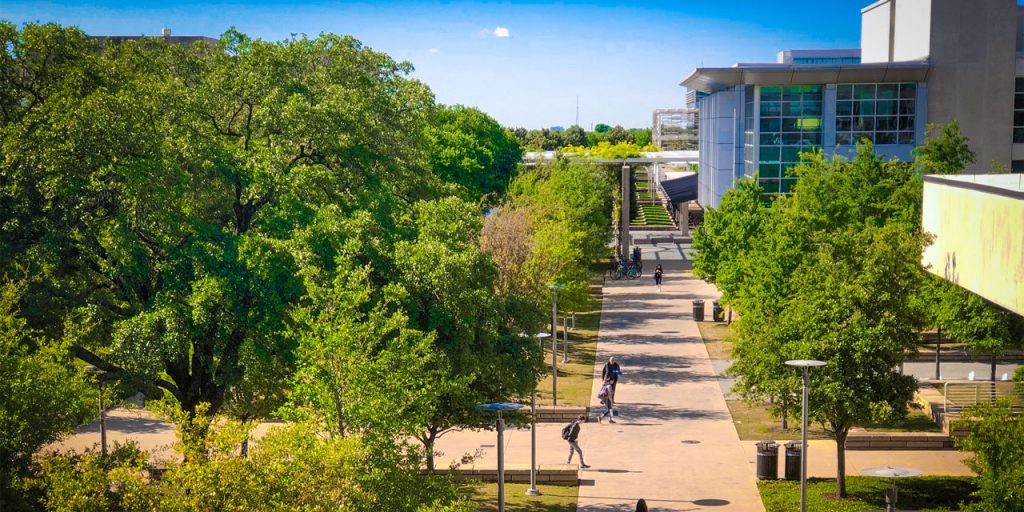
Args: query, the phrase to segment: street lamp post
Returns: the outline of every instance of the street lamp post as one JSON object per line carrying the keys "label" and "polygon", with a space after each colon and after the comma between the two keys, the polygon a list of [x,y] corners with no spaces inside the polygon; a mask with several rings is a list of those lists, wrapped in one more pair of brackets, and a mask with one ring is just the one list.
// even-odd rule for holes
{"label": "street lamp post", "polygon": [[101,448],[102,455],[105,457],[108,453],[107,446],[107,436],[105,424],[105,411],[103,397],[104,383],[102,377],[102,370],[95,366],[89,365],[84,368],[85,372],[92,375],[96,375],[99,389],[98,397],[98,401],[100,420]]}
{"label": "street lamp post", "polygon": [[808,449],[807,431],[808,427],[809,374],[810,367],[818,367],[827,364],[823,361],[811,360],[790,360],[785,362],[786,365],[802,368],[803,394],[802,398],[801,461],[801,491],[800,512],[806,512],[807,457]]}
{"label": "street lamp post", "polygon": [[496,412],[498,416],[496,421],[497,433],[497,449],[498,465],[497,472],[498,494],[498,512],[504,512],[505,508],[504,481],[504,445],[503,440],[504,422],[501,416],[501,412],[518,410],[524,406],[522,404],[514,403],[490,403],[477,406],[477,409],[486,412]]}
{"label": "street lamp post", "polygon": [[564,285],[552,284],[547,287],[552,290],[552,320],[551,324],[552,346],[552,404],[557,406],[557,343],[558,339],[557,310],[557,298],[559,290],[565,289]]}
{"label": "street lamp post", "polygon": [[569,332],[568,325],[568,317],[563,317],[563,354],[562,363],[568,363],[568,336]]}
{"label": "street lamp post", "polygon": [[[536,487],[536,398],[537,394],[535,388],[531,397],[531,460],[530,483],[530,487],[524,494],[531,496],[540,496],[541,492]],[[551,335],[547,333],[539,333],[535,335],[542,350],[543,350],[543,339]]]}

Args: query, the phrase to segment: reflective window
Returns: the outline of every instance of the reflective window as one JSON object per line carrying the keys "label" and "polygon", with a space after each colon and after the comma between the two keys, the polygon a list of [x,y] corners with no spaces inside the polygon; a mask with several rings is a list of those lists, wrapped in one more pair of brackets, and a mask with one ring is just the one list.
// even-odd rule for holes
{"label": "reflective window", "polygon": [[788,170],[800,161],[799,154],[820,146],[822,135],[822,108],[823,86],[819,85],[801,86],[763,86],[759,88],[760,113],[758,145],[758,181],[768,195],[790,192],[797,178],[788,175]]}
{"label": "reflective window", "polygon": [[[837,84],[836,121],[837,145],[853,145],[864,137],[876,144],[914,144],[916,104],[916,83],[879,83],[877,84]],[[1018,97],[1023,102],[1024,97]]]}
{"label": "reflective window", "polygon": [[1015,92],[1013,127],[1013,143],[1024,143],[1024,77],[1016,77]]}

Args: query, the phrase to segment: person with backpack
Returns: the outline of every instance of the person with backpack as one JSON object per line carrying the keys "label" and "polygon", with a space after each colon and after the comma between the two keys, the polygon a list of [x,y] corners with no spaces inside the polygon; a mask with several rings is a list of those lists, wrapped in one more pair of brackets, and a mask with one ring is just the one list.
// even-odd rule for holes
{"label": "person with backpack", "polygon": [[607,379],[597,395],[601,401],[605,408],[604,412],[599,417],[599,424],[606,415],[609,419],[609,423],[616,423],[613,418],[612,414],[613,406],[613,402],[611,396],[612,383],[611,379]]}
{"label": "person with backpack", "polygon": [[582,451],[578,443],[578,438],[580,431],[580,422],[585,421],[585,415],[579,415],[577,420],[563,427],[561,434],[563,439],[567,441],[569,445],[569,456],[566,464],[571,464],[574,452],[578,453],[579,459],[580,467],[586,469],[591,466],[585,464]]}
{"label": "person with backpack", "polygon": [[611,381],[610,394],[610,398],[613,404],[615,401],[615,396],[618,378],[622,373],[620,365],[616,361],[614,357],[610,357],[602,370],[602,380],[606,382],[610,380]]}
{"label": "person with backpack", "polygon": [[662,291],[662,287],[663,271],[662,267],[659,263],[655,270],[654,274],[654,278],[659,292]]}

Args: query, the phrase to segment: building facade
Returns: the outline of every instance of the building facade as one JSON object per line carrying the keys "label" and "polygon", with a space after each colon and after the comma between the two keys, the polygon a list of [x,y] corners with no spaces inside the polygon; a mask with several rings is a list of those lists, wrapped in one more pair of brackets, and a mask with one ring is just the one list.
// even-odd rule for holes
{"label": "building facade", "polygon": [[787,171],[798,162],[800,153],[817,147],[827,155],[853,156],[857,140],[868,139],[882,156],[909,160],[913,149],[924,142],[927,123],[945,123],[957,118],[978,159],[967,173],[986,173],[996,169],[1024,170],[1024,52],[1023,9],[1012,0],[880,0],[862,9],[862,47],[858,50],[791,50],[780,52],[777,63],[743,63],[723,68],[698,68],[681,83],[692,91],[702,93],[697,105],[699,110],[700,180],[698,201],[704,207],[717,207],[723,194],[744,176],[755,177],[768,194],[787,193],[796,181]]}

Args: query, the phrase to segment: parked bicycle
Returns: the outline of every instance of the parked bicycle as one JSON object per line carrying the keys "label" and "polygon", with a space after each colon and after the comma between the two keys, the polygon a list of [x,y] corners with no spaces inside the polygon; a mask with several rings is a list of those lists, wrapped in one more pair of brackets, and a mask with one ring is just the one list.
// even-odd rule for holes
{"label": "parked bicycle", "polygon": [[642,262],[632,261],[626,259],[622,259],[614,263],[610,271],[611,278],[614,280],[619,280],[624,277],[631,280],[639,278],[642,274]]}

